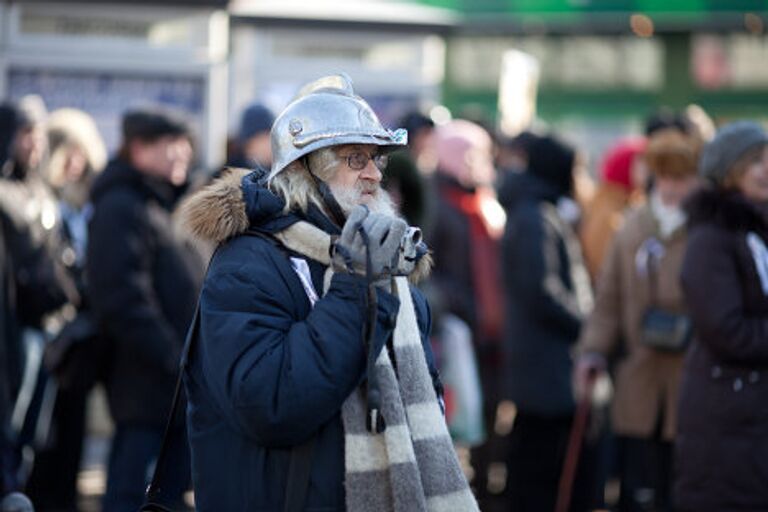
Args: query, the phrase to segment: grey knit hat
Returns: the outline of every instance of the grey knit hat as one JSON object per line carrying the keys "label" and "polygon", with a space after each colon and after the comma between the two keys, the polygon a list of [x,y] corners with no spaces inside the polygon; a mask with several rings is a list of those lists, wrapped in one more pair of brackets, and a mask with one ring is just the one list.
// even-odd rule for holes
{"label": "grey knit hat", "polygon": [[737,121],[728,124],[719,129],[714,138],[704,148],[699,165],[699,174],[717,184],[721,184],[734,164],[749,150],[758,146],[768,143],[768,135],[758,123],[750,121]]}

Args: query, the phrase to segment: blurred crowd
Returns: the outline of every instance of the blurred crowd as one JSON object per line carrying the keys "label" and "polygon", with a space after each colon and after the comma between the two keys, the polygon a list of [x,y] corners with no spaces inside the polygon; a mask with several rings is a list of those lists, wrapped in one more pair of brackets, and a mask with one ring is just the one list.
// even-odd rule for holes
{"label": "blurred crowd", "polygon": [[[465,471],[483,511],[687,511],[768,509],[766,383],[768,376],[768,136],[761,126],[744,120],[716,128],[699,108],[679,113],[661,109],[648,118],[644,133],[615,140],[594,171],[564,132],[528,131],[509,138],[465,118],[438,124],[422,112],[410,112],[399,123],[409,133],[409,146],[390,155],[383,184],[409,225],[421,227],[436,264],[424,288],[432,310],[432,341],[445,386],[446,418],[457,449],[464,452]],[[113,428],[103,511],[137,511],[161,445],[184,341],[211,250],[185,234],[173,215],[176,205],[190,191],[219,176],[226,167],[267,167],[271,164],[270,131],[275,115],[260,103],[246,108],[228,148],[227,162],[217,169],[195,170],[195,139],[185,119],[176,112],[154,107],[127,111],[122,118],[122,144],[111,156],[87,113],[67,108],[48,113],[40,97],[0,105],[0,464],[3,494],[25,491],[39,511],[78,511],[77,480],[85,439],[88,395],[95,386],[105,386]],[[189,485],[189,453],[182,414],[172,420],[165,451],[174,470],[163,490],[182,510]]]}

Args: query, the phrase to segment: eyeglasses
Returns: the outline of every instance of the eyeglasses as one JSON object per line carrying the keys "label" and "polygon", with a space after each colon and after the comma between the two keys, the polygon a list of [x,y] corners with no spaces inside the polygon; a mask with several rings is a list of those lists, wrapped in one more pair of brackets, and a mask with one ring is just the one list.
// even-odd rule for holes
{"label": "eyeglasses", "polygon": [[341,159],[346,159],[347,165],[354,170],[362,170],[367,166],[369,161],[373,160],[375,166],[381,171],[385,169],[388,163],[388,155],[380,153],[378,153],[372,156],[366,152],[360,151],[356,151],[346,155],[338,155]]}

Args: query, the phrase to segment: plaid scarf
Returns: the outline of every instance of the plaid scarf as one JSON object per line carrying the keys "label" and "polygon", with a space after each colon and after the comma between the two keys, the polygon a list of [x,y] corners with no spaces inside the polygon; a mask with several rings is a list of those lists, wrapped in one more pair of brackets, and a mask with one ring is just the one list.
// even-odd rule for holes
{"label": "plaid scarf", "polygon": [[[382,411],[387,423],[386,430],[379,435],[366,430],[366,401],[362,387],[356,390],[342,404],[342,419],[345,436],[346,505],[349,512],[476,512],[478,507],[460,467],[428,370],[408,281],[403,277],[397,277],[395,291],[401,301],[393,337],[393,348],[396,370],[386,348],[379,354],[375,368],[382,395]],[[332,273],[329,258],[330,236],[307,223],[298,223],[277,235],[282,243],[290,249],[329,266],[325,278],[325,292],[329,286]]]}

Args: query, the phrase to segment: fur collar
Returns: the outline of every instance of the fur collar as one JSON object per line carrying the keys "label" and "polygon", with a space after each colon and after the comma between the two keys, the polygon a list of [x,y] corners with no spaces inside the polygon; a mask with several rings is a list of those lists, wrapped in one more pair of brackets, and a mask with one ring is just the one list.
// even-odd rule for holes
{"label": "fur collar", "polygon": [[[179,223],[196,238],[216,245],[249,229],[253,215],[249,216],[248,205],[243,193],[242,181],[251,171],[236,168],[229,169],[219,178],[186,199],[181,203],[176,213]],[[330,248],[332,241],[332,236],[321,229],[306,221],[297,221],[274,234],[289,249],[326,265],[330,265]],[[430,253],[420,260],[410,278],[411,282],[418,282],[427,277],[431,270],[433,261]]]}
{"label": "fur collar", "polygon": [[176,213],[179,222],[194,236],[202,240],[218,244],[227,239],[245,232],[249,227],[249,221],[241,184],[242,179],[251,171],[236,168],[226,170],[222,176],[182,201]]}
{"label": "fur collar", "polygon": [[768,218],[765,211],[761,211],[760,207],[748,201],[740,193],[719,188],[706,187],[693,194],[686,203],[685,208],[688,218],[688,226],[692,227],[703,223],[715,224],[729,230],[736,231],[755,231],[763,234],[768,232]]}

